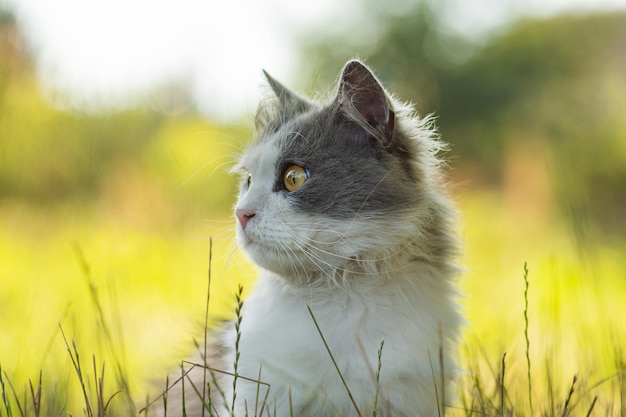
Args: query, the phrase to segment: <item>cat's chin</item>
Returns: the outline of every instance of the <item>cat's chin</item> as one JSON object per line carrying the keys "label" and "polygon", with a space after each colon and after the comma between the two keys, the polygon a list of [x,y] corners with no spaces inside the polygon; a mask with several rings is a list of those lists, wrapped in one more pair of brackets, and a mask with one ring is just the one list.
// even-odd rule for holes
{"label": "cat's chin", "polygon": [[237,235],[237,239],[240,247],[243,248],[249,258],[257,264],[265,269],[281,274],[280,264],[280,255],[277,250],[266,244],[254,239],[244,232],[239,232]]}
{"label": "cat's chin", "polygon": [[299,254],[293,253],[289,255],[284,252],[277,249],[273,246],[256,240],[252,238],[244,232],[237,234],[237,239],[241,248],[243,248],[249,258],[256,264],[264,269],[284,277],[302,275],[310,275],[311,271],[311,265],[304,261]]}

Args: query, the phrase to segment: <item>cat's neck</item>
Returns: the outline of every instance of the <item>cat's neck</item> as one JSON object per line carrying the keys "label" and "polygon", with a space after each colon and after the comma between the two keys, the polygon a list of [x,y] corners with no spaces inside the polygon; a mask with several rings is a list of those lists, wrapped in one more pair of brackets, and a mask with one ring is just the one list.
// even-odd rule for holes
{"label": "cat's neck", "polygon": [[443,262],[431,259],[419,248],[409,243],[394,250],[373,254],[367,254],[351,260],[340,266],[328,267],[324,270],[310,271],[299,270],[283,276],[267,272],[266,278],[272,281],[284,291],[313,301],[317,299],[334,300],[362,300],[366,302],[374,298],[392,300],[398,298],[413,298],[422,294],[430,288],[437,287],[437,292],[447,291],[457,270],[453,262]]}

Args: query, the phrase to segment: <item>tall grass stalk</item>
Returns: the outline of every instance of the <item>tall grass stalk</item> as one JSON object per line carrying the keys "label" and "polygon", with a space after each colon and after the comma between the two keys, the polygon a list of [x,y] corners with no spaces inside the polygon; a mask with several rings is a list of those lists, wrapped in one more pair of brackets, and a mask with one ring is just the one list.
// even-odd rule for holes
{"label": "tall grass stalk", "polygon": [[240,355],[239,344],[240,346],[241,332],[241,324],[243,319],[242,315],[243,301],[243,286],[239,284],[238,291],[236,294],[236,313],[235,328],[236,332],[235,349],[235,358],[233,366],[233,391],[231,409],[231,415],[235,416],[235,405],[237,393],[237,384],[239,376],[238,373],[238,367]]}
{"label": "tall grass stalk", "polygon": [[561,417],[565,417],[568,415],[570,402],[574,393],[577,380],[577,376],[574,376],[573,379],[570,389],[565,401],[563,409],[561,415]]}
{"label": "tall grass stalk", "polygon": [[[214,370],[210,368],[209,367],[209,372],[211,376],[211,380],[213,388],[216,390],[223,404],[227,404],[226,395],[224,391],[220,385],[218,384],[216,375]],[[211,383],[210,383],[206,385],[211,385]]]}
{"label": "tall grass stalk", "polygon": [[596,395],[593,400],[591,405],[586,414],[586,417],[590,417],[593,410],[595,406],[598,399],[598,398]]}
{"label": "tall grass stalk", "polygon": [[71,348],[61,325],[59,325],[60,330],[68,352],[70,356],[74,369],[79,381],[81,388],[85,405],[86,413],[88,417],[93,417],[93,413],[88,395],[85,384],[85,380],[82,369],[80,361],[80,357],[75,341],[72,341],[72,348]]}
{"label": "tall grass stalk", "polygon": [[432,359],[429,350],[428,354],[429,362],[431,370],[432,377],[434,390],[434,393],[437,405],[437,416],[439,417],[443,417],[442,403],[440,400],[439,391],[436,377]]}
{"label": "tall grass stalk", "polygon": [[526,345],[525,351],[527,364],[528,399],[530,412],[530,414],[533,415],[532,389],[531,368],[530,349],[529,326],[528,312],[529,290],[529,277],[528,279],[529,270],[526,261],[524,264],[524,274],[523,276],[525,285],[524,296],[524,301],[525,305],[524,312],[524,323],[525,321],[524,333]]}
{"label": "tall grass stalk", "polygon": [[505,381],[506,363],[506,351],[503,355],[501,363],[500,388],[500,417],[505,417],[506,414],[505,409],[505,386],[504,379]]}
{"label": "tall grass stalk", "polygon": [[[212,237],[210,237],[209,242],[209,259],[208,266],[207,289],[207,293],[205,309],[204,336],[204,342],[203,361],[205,366],[203,374],[203,386],[208,388],[206,390],[203,388],[202,395],[202,402],[205,403],[206,401],[206,395],[207,390],[210,390],[209,384],[207,382],[207,370],[208,366],[207,362],[208,352],[209,312],[209,308],[211,295],[211,274],[212,256],[213,246]],[[202,417],[206,416],[205,415],[205,410],[203,406],[202,411]]]}
{"label": "tall grass stalk", "polygon": [[[256,385],[255,402],[255,407],[254,411],[255,411],[254,415],[257,416],[262,414],[262,409],[260,414],[258,409],[260,396],[260,389],[261,385],[260,383]],[[260,364],[259,369],[258,378],[257,376],[258,381],[261,381],[262,371],[262,364],[261,366]]]}
{"label": "tall grass stalk", "polygon": [[187,374],[185,371],[183,364],[181,362],[181,381],[182,387],[181,385],[182,397],[182,416],[185,417],[187,416],[186,410],[185,387],[185,377]]}
{"label": "tall grass stalk", "polygon": [[439,328],[439,342],[440,340],[439,348],[439,359],[440,373],[441,395],[441,412],[440,416],[443,416],[445,414],[446,392],[444,360],[443,334],[442,333],[441,322]]}
{"label": "tall grass stalk", "polygon": [[35,417],[39,417],[41,412],[42,385],[42,377],[44,371],[40,370],[38,382],[36,391],[34,390],[33,385],[31,380],[29,380],[30,392],[34,410]]}
{"label": "tall grass stalk", "polygon": [[378,412],[378,406],[380,387],[380,374],[382,366],[382,353],[384,345],[384,339],[383,339],[378,350],[378,356],[377,354],[378,362],[377,369],[375,377],[376,379],[376,391],[374,405],[374,417],[376,417]]}
{"label": "tall grass stalk", "polygon": [[[169,382],[169,375],[167,375],[166,378],[166,388],[163,394],[163,407],[164,413],[163,417],[167,417],[168,392]],[[145,408],[146,412],[146,417],[148,414],[148,408],[150,405],[149,403]]]}
{"label": "tall grass stalk", "polygon": [[626,417],[626,362],[623,361],[623,359],[619,359],[617,369],[618,367],[619,377],[618,375],[620,406],[620,413],[621,417]]}

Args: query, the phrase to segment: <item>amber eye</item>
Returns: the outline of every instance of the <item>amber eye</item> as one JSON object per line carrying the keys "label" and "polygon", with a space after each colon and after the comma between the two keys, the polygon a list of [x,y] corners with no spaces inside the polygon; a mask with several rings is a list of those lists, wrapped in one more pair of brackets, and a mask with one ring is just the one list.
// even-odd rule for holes
{"label": "amber eye", "polygon": [[298,165],[290,165],[285,171],[283,179],[284,183],[286,189],[291,192],[296,190],[300,188],[306,181],[309,177],[309,172],[304,168]]}

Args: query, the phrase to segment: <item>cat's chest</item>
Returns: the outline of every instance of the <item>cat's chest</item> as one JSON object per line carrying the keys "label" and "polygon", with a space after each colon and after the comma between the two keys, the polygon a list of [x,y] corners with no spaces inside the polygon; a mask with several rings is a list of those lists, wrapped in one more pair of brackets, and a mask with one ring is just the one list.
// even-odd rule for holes
{"label": "cat's chest", "polygon": [[330,354],[345,366],[366,369],[375,364],[378,350],[383,340],[389,350],[403,347],[394,340],[403,339],[403,346],[408,333],[420,331],[414,327],[414,320],[410,318],[406,307],[396,300],[390,300],[388,295],[364,297],[358,294],[328,294],[324,297],[302,290],[301,294],[285,291],[278,286],[262,281],[252,297],[245,302],[241,327],[241,355],[250,358],[251,362],[260,361],[272,366],[279,366],[287,361],[301,364],[306,363],[312,364],[326,363],[331,367]]}
{"label": "cat's chest", "polygon": [[[262,276],[253,293],[244,303],[238,343],[236,331],[231,332],[226,346],[238,346],[225,358],[227,364],[237,363],[237,370],[232,367],[228,371],[246,377],[248,381],[262,380],[264,387],[270,387],[277,404],[293,404],[295,410],[303,410],[313,406],[315,398],[323,398],[318,407],[306,415],[326,415],[323,407],[329,404],[341,412],[331,415],[351,415],[352,405],[347,399],[342,379],[347,382],[356,401],[369,407],[376,392],[377,383],[373,372],[381,368],[380,385],[390,389],[397,389],[407,400],[414,397],[415,384],[422,378],[431,378],[430,353],[438,351],[440,323],[445,322],[445,315],[437,311],[436,305],[442,305],[441,301],[432,291],[427,294],[422,292],[402,291],[404,279],[380,287],[365,289],[362,285],[347,292],[345,287],[321,293],[311,288],[298,290],[288,289],[278,281]],[[244,383],[238,386],[238,401],[251,404],[258,394],[258,384]],[[279,415],[288,415],[289,408],[285,408]],[[412,403],[409,410],[418,406]],[[287,398],[290,392],[294,398]]]}

